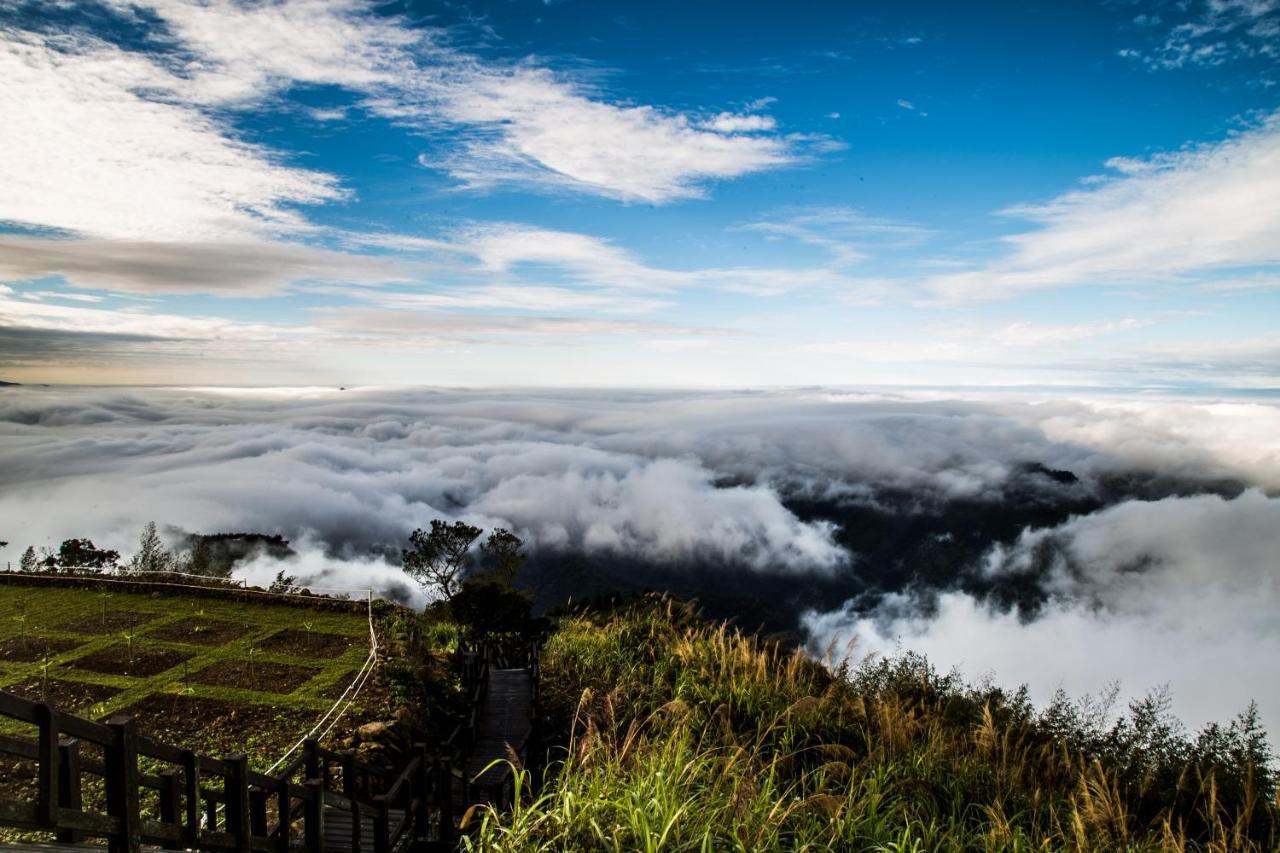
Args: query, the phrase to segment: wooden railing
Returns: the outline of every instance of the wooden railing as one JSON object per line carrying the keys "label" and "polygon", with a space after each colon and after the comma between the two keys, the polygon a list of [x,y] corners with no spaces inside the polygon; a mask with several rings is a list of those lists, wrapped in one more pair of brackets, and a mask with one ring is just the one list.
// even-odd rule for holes
{"label": "wooden railing", "polygon": [[[372,821],[372,853],[388,853],[409,839],[449,841],[453,830],[451,788],[453,772],[447,757],[429,755],[425,745],[417,744],[404,768],[395,776],[356,760],[353,753],[332,752],[309,740],[297,758],[272,776],[252,771],[244,754],[213,758],[139,735],[132,717],[118,716],[98,724],[0,690],[0,716],[36,725],[37,741],[0,736],[0,752],[36,763],[35,800],[0,800],[0,825],[53,832],[59,842],[76,843],[88,838],[106,838],[111,853],[134,853],[144,844],[171,849],[319,853],[324,847],[326,818],[340,811],[350,815],[350,850],[360,853],[365,824]],[[86,777],[101,777],[101,787],[88,785]],[[89,792],[100,808],[90,807]]]}
{"label": "wooden railing", "polygon": [[[325,848],[325,821],[339,812],[350,825],[349,849],[354,853],[389,853],[412,841],[435,842],[447,850],[454,839],[454,786],[461,783],[463,803],[478,801],[470,779],[454,779],[475,742],[479,715],[486,697],[490,661],[499,653],[488,644],[458,650],[462,684],[467,693],[467,715],[438,751],[416,743],[405,766],[395,775],[357,760],[353,752],[334,752],[309,739],[297,757],[270,776],[250,769],[244,754],[215,758],[139,735],[133,718],[119,715],[100,724],[0,690],[0,716],[36,726],[36,740],[0,735],[0,754],[35,763],[34,799],[0,799],[0,825],[52,833],[60,843],[77,843],[89,838],[106,838],[110,853],[136,853],[143,844],[176,850],[191,849],[245,853],[320,853]],[[536,687],[537,649],[527,645],[523,653]],[[372,822],[372,851],[361,851],[367,823]]]}

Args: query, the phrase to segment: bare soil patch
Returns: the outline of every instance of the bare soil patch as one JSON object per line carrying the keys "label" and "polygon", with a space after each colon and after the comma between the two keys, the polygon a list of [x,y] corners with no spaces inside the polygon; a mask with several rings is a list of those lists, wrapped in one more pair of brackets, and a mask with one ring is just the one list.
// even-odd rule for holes
{"label": "bare soil patch", "polygon": [[57,625],[57,630],[92,635],[100,635],[118,632],[135,628],[148,622],[155,617],[151,614],[113,611],[108,611],[105,615],[101,613],[96,613],[86,618],[82,618],[73,623],[64,623]]}
{"label": "bare soil patch", "polygon": [[272,663],[256,662],[251,665],[248,661],[226,661],[201,670],[189,678],[196,683],[217,686],[232,687],[263,692],[282,694],[290,693],[321,671],[313,668]]}
{"label": "bare soil patch", "polygon": [[317,713],[268,705],[234,705],[223,701],[185,696],[154,694],[120,712],[134,716],[142,732],[161,741],[218,755],[245,751],[247,736],[251,733],[278,735],[279,744],[263,743],[258,747],[273,755],[288,745],[315,722]]}
{"label": "bare soil patch", "polygon": [[29,636],[24,639],[19,637],[12,637],[0,643],[0,662],[21,663],[39,662],[45,655],[52,657],[79,647],[83,641],[34,636]]}
{"label": "bare soil patch", "polygon": [[44,701],[62,710],[75,713],[89,708],[98,703],[103,702],[120,692],[120,688],[50,678],[46,680],[37,677],[3,688],[32,701]]}
{"label": "bare soil patch", "polygon": [[74,668],[109,674],[122,674],[137,677],[147,677],[163,672],[192,657],[189,653],[174,650],[145,648],[135,644],[131,654],[126,644],[118,644],[73,661],[68,665]]}
{"label": "bare soil patch", "polygon": [[357,643],[352,638],[341,635],[292,629],[286,629],[268,637],[260,645],[263,650],[293,656],[317,658],[333,658],[339,656]]}
{"label": "bare soil patch", "polygon": [[149,631],[147,637],[165,641],[184,643],[213,647],[223,645],[240,637],[245,633],[244,627],[231,621],[194,618],[162,626]]}

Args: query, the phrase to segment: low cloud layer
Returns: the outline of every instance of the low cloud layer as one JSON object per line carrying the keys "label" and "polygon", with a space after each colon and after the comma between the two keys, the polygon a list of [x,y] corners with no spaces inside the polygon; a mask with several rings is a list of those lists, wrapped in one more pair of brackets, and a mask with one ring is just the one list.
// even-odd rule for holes
{"label": "low cloud layer", "polygon": [[921,590],[897,594],[862,612],[852,605],[836,612],[808,614],[806,622],[815,649],[842,648],[853,640],[853,657],[914,649],[945,666],[958,666],[970,679],[989,675],[1004,684],[1028,683],[1035,701],[1047,701],[1058,686],[1073,695],[1100,694],[1114,680],[1129,699],[1157,686],[1169,685],[1182,718],[1195,725],[1227,717],[1256,699],[1264,721],[1274,729],[1280,722],[1280,692],[1273,677],[1280,650],[1276,613],[1280,611],[1280,587],[1276,583],[1275,530],[1280,529],[1280,500],[1253,489],[1231,500],[1213,495],[1124,502],[1051,528],[1026,530],[1012,545],[995,545],[976,571],[1037,584],[1049,599],[1029,612],[1000,608],[969,592]]}
{"label": "low cloud layer", "polygon": [[[1112,396],[1042,399],[1029,395],[876,394],[820,390],[762,393],[396,391],[23,388],[0,389],[0,529],[14,561],[22,548],[80,535],[129,554],[143,523],[154,519],[175,542],[183,533],[244,530],[288,536],[300,554],[286,569],[311,585],[368,588],[417,603],[423,596],[403,583],[395,563],[409,532],[436,517],[514,529],[533,550],[525,579],[539,587],[543,602],[656,586],[699,597],[711,613],[791,633],[816,648],[855,638],[861,653],[916,647],[940,664],[993,675],[1004,684],[1028,681],[1039,699],[1061,684],[1071,692],[1096,691],[1117,678],[1130,696],[1170,682],[1178,711],[1191,722],[1231,715],[1255,697],[1272,727],[1280,717],[1280,693],[1268,686],[1278,646],[1273,548],[1280,507],[1280,409],[1266,400],[1135,399]],[[255,580],[269,579],[281,566],[264,557],[240,569]]]}

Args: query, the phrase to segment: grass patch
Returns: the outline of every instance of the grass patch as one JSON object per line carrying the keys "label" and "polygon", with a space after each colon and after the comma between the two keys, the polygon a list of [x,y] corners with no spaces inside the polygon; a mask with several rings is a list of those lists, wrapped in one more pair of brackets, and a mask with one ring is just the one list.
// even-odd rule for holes
{"label": "grass patch", "polygon": [[1162,714],[1157,700],[1134,704],[1126,718],[1103,724],[1066,699],[1038,712],[1022,693],[970,685],[910,655],[837,671],[753,636],[704,622],[687,606],[659,599],[611,613],[587,613],[562,619],[544,648],[542,695],[554,725],[565,739],[540,794],[530,797],[528,772],[517,775],[523,786],[516,808],[474,816],[464,847],[474,850],[643,850],[1108,851],[1275,850],[1280,839],[1280,804],[1269,749],[1254,716],[1185,737]]}

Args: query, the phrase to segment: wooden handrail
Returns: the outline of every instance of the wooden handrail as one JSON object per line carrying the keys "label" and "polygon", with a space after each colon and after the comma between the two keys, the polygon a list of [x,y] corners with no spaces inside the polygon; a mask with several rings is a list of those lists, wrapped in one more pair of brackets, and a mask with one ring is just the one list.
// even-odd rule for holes
{"label": "wooden handrail", "polygon": [[[326,807],[351,814],[353,853],[389,853],[407,837],[452,841],[454,768],[462,767],[475,742],[479,711],[486,699],[490,667],[518,662],[529,668],[536,685],[539,663],[536,647],[513,648],[511,642],[466,642],[459,645],[458,659],[468,707],[466,716],[434,754],[421,743],[396,775],[357,759],[353,752],[324,749],[314,740],[305,740],[301,753],[272,776],[249,769],[245,756],[212,757],[140,735],[132,718],[118,716],[100,724],[0,689],[0,716],[35,726],[36,740],[0,734],[0,752],[36,764],[35,796],[28,800],[0,799],[0,825],[53,832],[61,843],[78,843],[87,838],[107,838],[109,853],[137,853],[143,845],[233,853],[322,853]],[[86,774],[104,779],[106,813],[84,811],[83,785]],[[158,820],[141,813],[140,789],[157,792]],[[373,821],[373,850],[360,850],[360,827],[366,818]],[[140,756],[168,766],[153,774],[140,771]],[[81,754],[85,742],[101,749],[101,761]],[[291,829],[301,816],[302,839]],[[275,821],[271,821],[267,802],[275,802]]]}

